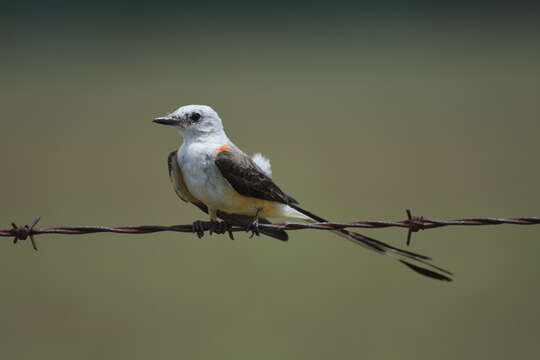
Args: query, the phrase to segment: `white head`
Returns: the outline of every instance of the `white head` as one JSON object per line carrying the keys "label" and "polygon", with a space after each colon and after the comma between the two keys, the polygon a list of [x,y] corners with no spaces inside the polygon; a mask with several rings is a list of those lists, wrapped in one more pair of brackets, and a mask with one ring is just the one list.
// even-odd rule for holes
{"label": "white head", "polygon": [[223,127],[222,122],[219,116],[211,107],[204,105],[187,105],[179,108],[175,111],[166,116],[154,119],[153,122],[160,124],[172,126],[176,128],[181,133],[185,139],[223,134]]}

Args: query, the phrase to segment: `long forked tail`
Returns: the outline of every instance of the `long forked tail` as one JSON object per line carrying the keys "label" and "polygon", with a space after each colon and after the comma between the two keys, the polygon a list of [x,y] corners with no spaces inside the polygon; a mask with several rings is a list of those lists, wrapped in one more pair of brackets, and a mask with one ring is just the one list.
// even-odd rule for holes
{"label": "long forked tail", "polygon": [[[410,269],[422,275],[435,279],[445,281],[453,281],[450,277],[452,273],[427,261],[432,259],[423,255],[401,249],[364,235],[344,229],[333,230],[334,233],[354,243],[384,255],[390,256],[405,265]],[[328,221],[314,214],[295,205],[288,205],[315,222],[326,222]]]}

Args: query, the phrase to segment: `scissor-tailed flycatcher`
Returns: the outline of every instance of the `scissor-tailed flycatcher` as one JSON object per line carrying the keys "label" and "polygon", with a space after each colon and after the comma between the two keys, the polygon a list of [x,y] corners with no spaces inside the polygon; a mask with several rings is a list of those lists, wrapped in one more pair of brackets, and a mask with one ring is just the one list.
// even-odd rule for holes
{"label": "scissor-tailed flycatcher", "polygon": [[[285,231],[277,229],[258,229],[258,223],[269,223],[266,217],[275,218],[297,219],[309,222],[326,222],[323,218],[299,207],[296,200],[282,191],[272,180],[269,161],[259,154],[251,158],[231,142],[224,131],[221,119],[211,107],[202,105],[190,105],[181,107],[169,115],[155,119],[155,123],[169,125],[177,129],[184,138],[184,142],[178,150],[169,154],[168,160],[169,174],[175,191],[182,200],[192,203],[210,215],[211,222],[217,226],[217,217],[230,224],[246,226],[247,230],[259,236],[259,231],[266,235],[285,241],[289,238]],[[344,230],[333,230],[334,233],[371,250],[393,257],[411,269],[423,275],[440,280],[450,281],[449,272],[426,261],[431,258],[422,255],[400,249],[355,232]],[[195,221],[193,230],[200,234],[201,230]]]}

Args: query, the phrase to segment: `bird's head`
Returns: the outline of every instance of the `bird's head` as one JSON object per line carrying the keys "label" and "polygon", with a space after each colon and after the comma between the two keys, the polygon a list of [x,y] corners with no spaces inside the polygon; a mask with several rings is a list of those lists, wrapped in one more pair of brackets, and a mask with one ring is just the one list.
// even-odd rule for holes
{"label": "bird's head", "polygon": [[222,133],[223,131],[222,121],[216,112],[211,107],[204,105],[187,105],[179,108],[175,111],[166,116],[160,117],[153,120],[156,123],[175,127],[185,138]]}

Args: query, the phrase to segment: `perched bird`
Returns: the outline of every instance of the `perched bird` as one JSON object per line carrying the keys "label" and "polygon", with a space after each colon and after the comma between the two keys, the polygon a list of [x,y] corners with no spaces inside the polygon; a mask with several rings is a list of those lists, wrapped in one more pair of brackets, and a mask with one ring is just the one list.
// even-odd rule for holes
{"label": "perched bird", "polygon": [[[203,105],[187,105],[179,108],[168,115],[154,119],[155,123],[171,126],[182,135],[184,142],[178,150],[170,153],[168,157],[168,168],[171,181],[176,192],[183,201],[190,202],[209,215],[212,223],[211,232],[219,227],[218,218],[231,225],[242,225],[253,234],[261,233],[285,241],[289,240],[285,230],[259,227],[259,223],[269,224],[268,218],[294,219],[309,222],[325,222],[326,220],[298,206],[298,202],[279,188],[271,178],[270,161],[259,154],[250,157],[240,150],[226,135],[221,119],[211,107]],[[401,249],[352,231],[341,229],[332,232],[368,249],[394,258],[418,273],[435,279],[450,281],[450,272],[428,262],[429,257]],[[203,233],[201,222],[197,221],[193,224],[194,230],[200,237]]]}

